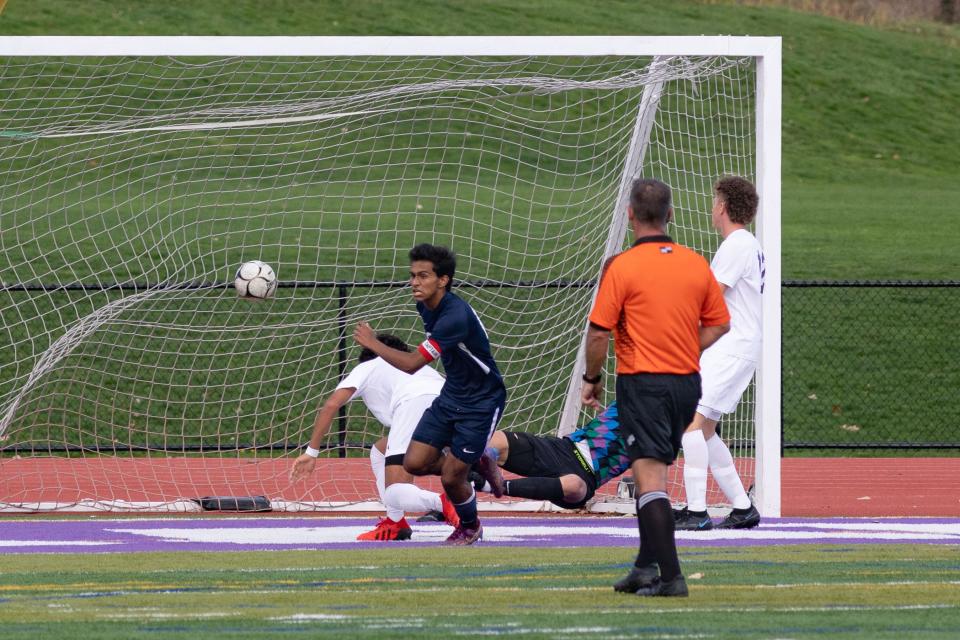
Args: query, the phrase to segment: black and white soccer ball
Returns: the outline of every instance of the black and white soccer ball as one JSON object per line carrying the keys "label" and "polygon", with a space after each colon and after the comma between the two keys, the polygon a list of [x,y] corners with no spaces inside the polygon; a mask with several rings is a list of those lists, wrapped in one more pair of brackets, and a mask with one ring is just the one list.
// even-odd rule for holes
{"label": "black and white soccer ball", "polygon": [[243,263],[236,272],[234,285],[238,295],[245,298],[256,299],[267,299],[272,297],[277,287],[277,278],[276,274],[271,266],[259,260],[254,260]]}

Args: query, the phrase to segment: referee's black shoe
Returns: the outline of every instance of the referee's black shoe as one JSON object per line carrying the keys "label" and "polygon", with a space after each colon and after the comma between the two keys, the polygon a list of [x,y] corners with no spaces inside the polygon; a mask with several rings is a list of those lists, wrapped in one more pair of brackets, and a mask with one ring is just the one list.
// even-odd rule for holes
{"label": "referee's black shoe", "polygon": [[691,511],[685,507],[681,510],[673,510],[674,518],[675,530],[688,531],[704,531],[712,529],[714,525],[706,511],[700,512]]}
{"label": "referee's black shoe", "polygon": [[716,527],[720,529],[744,529],[756,527],[760,524],[761,517],[755,506],[752,503],[749,508],[740,510],[735,509],[721,522]]}
{"label": "referee's black shoe", "polygon": [[656,563],[643,567],[632,567],[629,573],[623,578],[615,583],[613,587],[616,592],[627,593],[635,593],[642,588],[649,587],[655,581],[659,579],[659,567]]}
{"label": "referee's black shoe", "polygon": [[639,589],[635,594],[639,596],[666,597],[688,597],[689,593],[688,588],[683,575],[678,575],[673,579],[665,582],[658,577],[650,586]]}

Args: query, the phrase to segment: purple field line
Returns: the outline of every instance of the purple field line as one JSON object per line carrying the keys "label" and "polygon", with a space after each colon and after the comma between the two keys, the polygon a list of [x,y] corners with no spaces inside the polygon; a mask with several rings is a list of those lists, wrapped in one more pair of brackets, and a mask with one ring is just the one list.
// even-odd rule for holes
{"label": "purple field line", "polygon": [[[104,519],[100,517],[84,520],[0,520],[0,554],[47,553],[120,553],[137,552],[303,550],[379,548],[394,545],[433,546],[440,544],[450,529],[441,524],[413,524],[414,536],[410,542],[356,542],[355,535],[373,525],[375,518],[317,516],[308,518],[242,517]],[[960,544],[960,518],[895,518],[765,519],[759,528],[745,531],[677,532],[679,547],[703,546],[756,546],[814,544]],[[507,547],[528,546],[559,547],[628,546],[636,545],[636,525],[634,517],[486,517],[482,518],[487,536],[482,545]]]}

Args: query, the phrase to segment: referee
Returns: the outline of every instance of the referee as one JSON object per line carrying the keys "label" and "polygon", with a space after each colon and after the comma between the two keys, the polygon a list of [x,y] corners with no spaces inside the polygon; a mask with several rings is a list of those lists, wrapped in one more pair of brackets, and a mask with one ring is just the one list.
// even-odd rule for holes
{"label": "referee", "polygon": [[692,420],[701,394],[699,354],[729,330],[729,316],[720,288],[705,259],[693,251],[675,243],[665,232],[673,216],[670,187],[656,180],[640,178],[633,183],[627,213],[636,240],[632,247],[609,260],[603,273],[594,307],[590,314],[582,392],[583,404],[599,410],[603,387],[602,372],[612,331],[617,363],[616,395],[622,431],[637,488],[636,506],[640,546],[633,570],[614,586],[615,590],[646,596],[688,596],[688,589],[679,565],[674,536],[674,518],[666,490],[667,468],[676,459],[686,427]]}

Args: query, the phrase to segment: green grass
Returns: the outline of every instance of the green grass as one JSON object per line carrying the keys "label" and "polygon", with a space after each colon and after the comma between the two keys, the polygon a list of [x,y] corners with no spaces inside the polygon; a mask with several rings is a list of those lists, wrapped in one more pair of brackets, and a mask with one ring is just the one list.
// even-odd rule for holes
{"label": "green grass", "polygon": [[[899,178],[888,184],[860,184],[851,177],[843,184],[826,184],[810,181],[784,184],[783,249],[784,279],[816,280],[960,280],[960,252],[947,250],[943,243],[951,236],[950,229],[955,228],[957,189],[946,181],[933,178]],[[943,238],[929,242],[931,235],[939,235]],[[803,202],[802,209],[789,204]]]}
{"label": "green grass", "polygon": [[960,385],[960,371],[952,364],[952,354],[942,347],[942,330],[955,321],[956,299],[960,292],[955,288],[785,288],[783,300],[783,422],[788,441],[842,445],[910,443],[958,443],[952,431],[950,412],[942,410],[951,404],[951,390]]}
{"label": "green grass", "polygon": [[84,555],[66,554],[6,556],[0,582],[0,618],[5,638],[36,638],[52,633],[69,638],[191,637],[232,638],[268,637],[439,638],[501,635],[543,638],[689,637],[734,638],[856,638],[953,637],[960,622],[960,589],[955,580],[957,548],[946,546],[902,545],[799,546],[682,549],[681,558],[692,592],[688,599],[647,599],[613,593],[610,585],[627,571],[630,549],[446,548],[343,551]]}
{"label": "green grass", "polygon": [[[550,279],[566,257],[587,255],[597,247],[574,219],[611,195],[594,185],[499,183],[494,174],[538,166],[566,175],[578,169],[568,146],[534,149],[535,125],[516,130],[515,147],[489,148],[457,124],[449,146],[463,156],[458,174],[446,175],[437,153],[423,150],[447,131],[399,121],[385,123],[394,140],[386,151],[358,133],[332,127],[320,137],[266,130],[255,142],[231,132],[132,149],[123,135],[105,149],[80,141],[58,165],[59,142],[0,139],[0,157],[8,168],[8,217],[0,227],[3,255],[49,279],[220,281],[258,245],[264,260],[287,266],[283,279],[402,279],[403,252],[382,247],[409,245],[426,228],[437,242],[465,233],[478,238],[462,271],[478,279]],[[958,196],[955,139],[959,139],[960,59],[957,27],[873,28],[780,9],[735,6],[726,2],[667,1],[582,3],[572,0],[445,2],[234,2],[226,6],[189,2],[11,0],[0,18],[0,34],[220,35],[527,34],[737,34],[783,36],[783,277],[790,279],[957,279],[960,261],[952,233]],[[132,312],[126,335],[95,336],[38,385],[61,399],[41,394],[24,406],[23,429],[6,442],[71,443],[93,448],[152,442],[202,443],[205,420],[214,421],[216,443],[301,442],[314,407],[337,373],[332,350],[337,299],[324,290],[305,303],[292,293],[242,316],[231,299],[179,299]],[[878,311],[857,297],[820,303],[789,289],[785,291],[785,440],[849,443],[907,438],[930,442],[949,439],[952,403],[943,390],[957,386],[943,346],[953,340],[952,288],[936,301],[914,304],[912,291]],[[516,303],[496,293],[470,292],[487,318],[537,331],[527,339],[500,335],[497,354],[509,377],[514,426],[551,430],[557,402],[538,402],[571,365],[554,334],[567,334],[552,320],[528,312],[541,302],[536,293]],[[25,374],[30,363],[76,315],[117,296],[77,293],[77,308],[57,309],[45,295],[11,293],[3,310],[0,351],[13,356],[18,372],[0,368],[0,383]],[[353,291],[349,320],[365,316],[412,339],[416,321],[402,296],[373,297]],[[201,69],[171,69],[151,87],[113,87],[111,102],[139,101],[172,86],[172,74],[188,73],[195,80],[177,96],[187,108],[216,79]],[[280,323],[306,310],[321,326],[310,335],[237,333],[238,324]],[[72,188],[57,203],[64,213],[40,222],[33,218],[35,200],[52,181]],[[168,328],[187,314],[221,334],[221,345],[200,345],[187,333]],[[321,151],[333,141],[359,159],[351,168],[336,167]],[[416,169],[397,176],[376,167],[400,154]],[[202,160],[185,174],[176,170],[183,149],[199,149]],[[127,187],[144,178],[142,165],[157,168],[148,197]],[[277,153],[276,166],[258,165],[256,145],[270,143]],[[232,154],[228,167],[203,164],[207,148]],[[369,438],[372,423],[351,419],[351,441]],[[308,95],[316,89],[295,74],[286,80],[286,89]],[[232,72],[255,81],[266,70],[241,62]],[[497,252],[517,230],[528,239],[510,247],[504,267]],[[550,301],[555,317],[569,320],[572,301]],[[526,358],[541,366],[534,380],[518,373]],[[545,99],[534,97],[523,105],[533,121]],[[33,163],[23,162],[16,149],[33,144]],[[73,104],[60,79],[50,94]],[[450,215],[465,210],[474,222],[467,228]],[[583,196],[572,201],[559,194],[575,185]],[[71,241],[51,252],[51,236]],[[87,422],[64,436],[57,428],[82,422]],[[706,207],[706,200],[690,203],[690,214]],[[0,280],[18,277],[0,267]],[[29,92],[20,106],[36,107]],[[265,357],[265,345],[284,348]],[[135,216],[143,230],[130,231]]]}
{"label": "green grass", "polygon": [[[952,115],[960,98],[960,27],[910,26],[879,29],[782,9],[735,6],[731,3],[651,0],[639,6],[623,0],[584,4],[575,0],[528,1],[484,0],[468,3],[427,0],[420,2],[318,2],[276,1],[269,5],[243,0],[213,9],[208,3],[91,0],[83,3],[11,0],[0,18],[0,32],[11,35],[41,34],[180,35],[567,35],[674,35],[723,34],[781,35],[784,42],[783,130],[784,230],[784,277],[821,279],[892,278],[955,279],[959,260],[947,235],[934,232],[953,225],[951,204],[960,194],[954,175],[956,159],[953,141],[960,138],[960,121]],[[903,259],[892,263],[885,249],[893,237],[900,237]],[[807,249],[809,236],[816,236],[816,252]],[[910,238],[902,238],[903,231],[917,229]],[[909,261],[911,249],[923,256]]]}

